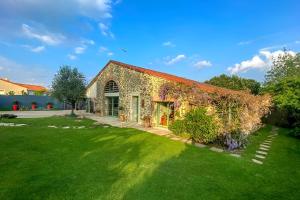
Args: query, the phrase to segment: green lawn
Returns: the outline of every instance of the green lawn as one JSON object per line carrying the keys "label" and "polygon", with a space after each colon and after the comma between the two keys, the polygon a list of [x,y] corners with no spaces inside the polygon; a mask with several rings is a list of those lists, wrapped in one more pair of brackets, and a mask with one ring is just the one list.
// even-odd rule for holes
{"label": "green lawn", "polygon": [[[92,121],[88,120],[78,122],[70,118],[56,117],[58,118],[4,120],[12,122],[28,123],[27,127],[0,127],[0,199],[6,200],[13,199],[80,199],[84,200],[95,199],[206,199],[300,199],[300,141],[287,135],[287,130],[279,129],[279,135],[274,140],[268,155],[263,165],[258,165],[251,162],[258,145],[270,134],[271,127],[267,126],[251,137],[251,142],[240,158],[233,157],[226,153],[219,153],[211,151],[207,148],[202,149],[134,129],[94,126]],[[77,130],[48,128],[47,125],[65,126],[79,126],[84,125],[90,128]]]}

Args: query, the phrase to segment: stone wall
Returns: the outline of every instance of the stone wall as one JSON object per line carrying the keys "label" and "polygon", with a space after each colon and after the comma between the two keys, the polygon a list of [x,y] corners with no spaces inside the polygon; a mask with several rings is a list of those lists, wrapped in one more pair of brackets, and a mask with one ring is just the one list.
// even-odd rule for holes
{"label": "stone wall", "polygon": [[108,115],[106,110],[107,104],[106,99],[104,93],[104,88],[107,82],[111,80],[115,81],[119,88],[119,106],[122,106],[124,109],[123,113],[126,115],[128,120],[130,120],[131,116],[132,96],[139,96],[139,104],[140,109],[139,111],[140,121],[146,116],[151,116],[153,108],[153,102],[152,102],[155,91],[157,92],[159,87],[157,84],[163,82],[162,79],[158,78],[123,67],[117,65],[113,63],[110,63],[101,74],[97,81],[97,93],[96,112],[103,116]]}
{"label": "stone wall", "polygon": [[[139,122],[141,122],[145,116],[151,116],[153,125],[155,125],[156,119],[156,101],[160,101],[159,92],[161,85],[167,82],[165,79],[154,76],[123,67],[113,63],[110,63],[104,70],[98,78],[96,82],[97,86],[97,96],[95,104],[95,111],[102,116],[106,116],[108,114],[106,109],[107,107],[107,103],[106,98],[104,92],[104,88],[107,82],[111,80],[115,81],[119,88],[119,108],[121,105],[124,109],[123,113],[125,114],[128,120],[131,120],[131,116],[132,96],[139,96]],[[185,113],[183,108],[186,106],[181,106],[179,114]]]}

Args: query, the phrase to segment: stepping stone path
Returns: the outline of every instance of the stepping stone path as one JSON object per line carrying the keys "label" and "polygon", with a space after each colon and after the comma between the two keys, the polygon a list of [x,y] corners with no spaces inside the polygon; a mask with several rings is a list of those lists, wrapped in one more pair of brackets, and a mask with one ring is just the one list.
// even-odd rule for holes
{"label": "stepping stone path", "polygon": [[[73,127],[69,126],[62,126],[64,127],[60,127],[63,129],[69,129],[71,128],[76,129],[82,129],[87,127],[85,126],[71,126]],[[54,125],[48,125],[48,128],[60,128]]]}
{"label": "stepping stone path", "polygon": [[201,148],[207,147],[206,146],[206,145],[199,143],[194,143],[195,146]]}
{"label": "stepping stone path", "polygon": [[265,159],[265,156],[259,155],[255,155],[256,159],[257,158]]}
{"label": "stepping stone path", "polygon": [[268,145],[261,144],[260,147],[266,148],[270,148],[270,146]]}
{"label": "stepping stone path", "polygon": [[252,160],[253,162],[257,164],[263,164],[263,162],[259,160],[253,159]]}
{"label": "stepping stone path", "polygon": [[241,157],[241,155],[233,153],[229,154],[234,157],[239,157],[237,158]]}
{"label": "stepping stone path", "polygon": [[271,135],[268,135],[266,140],[261,144],[260,145],[259,150],[256,151],[255,158],[252,159],[252,162],[262,165],[264,160],[268,154],[268,152],[270,148],[272,141],[278,134],[277,132],[278,128],[274,127],[273,126],[271,133]]}
{"label": "stepping stone path", "polygon": [[223,149],[220,149],[215,147],[211,147],[210,150],[217,152],[223,152]]}
{"label": "stepping stone path", "polygon": [[268,148],[260,147],[259,150],[268,151],[270,149]]}
{"label": "stepping stone path", "polygon": [[260,150],[256,151],[256,153],[264,155],[265,155],[269,154],[265,151],[258,151]]}
{"label": "stepping stone path", "polygon": [[85,126],[74,126],[73,129],[81,129],[85,128]]}
{"label": "stepping stone path", "polygon": [[173,140],[177,141],[182,140],[180,138],[176,137],[170,137],[171,140]]}
{"label": "stepping stone path", "polygon": [[47,126],[50,128],[57,128],[59,127],[52,125]]}
{"label": "stepping stone path", "polygon": [[0,126],[9,127],[20,127],[28,125],[26,124],[22,124],[8,123],[0,123]]}

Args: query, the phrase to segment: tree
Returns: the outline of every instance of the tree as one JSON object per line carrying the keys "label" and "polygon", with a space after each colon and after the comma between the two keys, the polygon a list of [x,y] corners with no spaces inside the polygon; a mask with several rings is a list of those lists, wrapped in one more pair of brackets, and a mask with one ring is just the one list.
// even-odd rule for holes
{"label": "tree", "polygon": [[261,85],[260,84],[260,83],[252,79],[248,79],[239,77],[235,75],[229,76],[222,74],[223,75],[213,77],[213,78],[208,81],[206,81],[206,83],[217,86],[235,90],[250,90],[251,93],[256,95],[259,94]]}
{"label": "tree", "polygon": [[273,98],[273,102],[275,105],[275,109],[282,113],[287,113],[286,119],[281,119],[281,124],[286,124],[291,127],[300,127],[300,65],[300,54],[293,56],[285,50],[284,54],[279,56],[276,60],[273,61],[273,65],[270,70],[266,74],[266,82],[265,80],[263,91],[271,94]]}
{"label": "tree", "polygon": [[299,77],[300,75],[300,53],[299,53],[294,56],[291,54],[286,50],[285,49],[283,55],[279,55],[277,59],[273,59],[273,64],[270,70],[266,73],[265,78],[266,79],[264,85],[267,87],[271,85],[279,82],[283,79],[289,77]]}
{"label": "tree", "polygon": [[8,95],[12,95],[10,96],[15,95],[15,92],[14,91],[10,91],[6,94]]}
{"label": "tree", "polygon": [[73,68],[69,66],[62,66],[59,70],[57,74],[56,74],[52,83],[52,96],[53,96],[59,100],[64,101],[71,104],[72,108],[72,113],[70,114],[74,115],[74,110],[76,103],[77,102],[84,99],[85,97],[85,85],[86,87],[85,77],[79,72],[78,72],[77,68]]}

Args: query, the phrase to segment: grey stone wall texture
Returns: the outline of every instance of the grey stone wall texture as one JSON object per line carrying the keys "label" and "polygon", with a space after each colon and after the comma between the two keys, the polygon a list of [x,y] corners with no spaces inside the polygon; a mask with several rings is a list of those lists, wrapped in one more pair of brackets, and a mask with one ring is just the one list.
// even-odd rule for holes
{"label": "grey stone wall texture", "polygon": [[[123,106],[124,110],[123,112],[130,121],[131,114],[131,104],[132,96],[139,96],[139,103],[140,107],[139,114],[139,121],[142,121],[145,116],[151,116],[153,119],[155,116],[154,111],[155,107],[154,102],[155,98],[157,101],[159,94],[159,89],[162,84],[166,82],[166,80],[158,77],[153,76],[120,66],[114,63],[109,63],[99,76],[98,76],[96,81],[97,87],[97,96],[95,104],[96,104],[95,108],[96,112],[102,116],[107,116],[107,104],[104,92],[104,88],[107,82],[111,80],[115,81],[119,88],[119,106]],[[152,120],[154,122],[155,120]]]}

